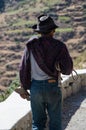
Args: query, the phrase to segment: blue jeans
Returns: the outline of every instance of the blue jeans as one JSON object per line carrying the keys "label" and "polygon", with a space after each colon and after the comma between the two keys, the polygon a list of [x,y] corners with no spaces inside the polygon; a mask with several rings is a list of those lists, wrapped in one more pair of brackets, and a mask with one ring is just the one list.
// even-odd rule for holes
{"label": "blue jeans", "polygon": [[32,130],[44,130],[44,129],[46,126],[47,116],[46,111],[47,111],[49,118],[49,130],[62,130],[61,117],[61,96],[62,98],[61,93],[61,91],[59,87],[58,88],[58,84],[57,82],[51,83],[48,82],[48,80],[39,81],[35,80],[33,80],[31,86],[31,91],[30,89],[31,95],[31,100],[32,116],[33,120],[32,121]]}

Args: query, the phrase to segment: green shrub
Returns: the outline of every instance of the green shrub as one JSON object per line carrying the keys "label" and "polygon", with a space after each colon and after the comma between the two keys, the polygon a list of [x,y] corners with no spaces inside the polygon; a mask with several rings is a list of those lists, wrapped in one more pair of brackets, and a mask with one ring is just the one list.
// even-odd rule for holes
{"label": "green shrub", "polygon": [[0,102],[1,102],[8,98],[8,97],[19,85],[19,80],[18,75],[16,78],[10,85],[6,91],[0,94]]}
{"label": "green shrub", "polygon": [[57,29],[56,30],[57,33],[69,32],[73,31],[73,28],[59,28]]}
{"label": "green shrub", "polygon": [[67,16],[59,16],[59,20],[63,22],[66,22],[71,20],[71,18]]}
{"label": "green shrub", "polygon": [[74,59],[74,65],[76,69],[83,69],[84,68],[83,64],[86,64],[86,51],[85,51],[83,52],[79,55],[79,56]]}

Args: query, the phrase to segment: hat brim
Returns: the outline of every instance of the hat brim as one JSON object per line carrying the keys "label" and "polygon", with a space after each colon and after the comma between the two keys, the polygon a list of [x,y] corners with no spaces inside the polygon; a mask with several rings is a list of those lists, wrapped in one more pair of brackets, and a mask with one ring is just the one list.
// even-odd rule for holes
{"label": "hat brim", "polygon": [[32,26],[32,29],[36,32],[41,32],[39,33],[45,32],[43,33],[48,32],[49,32],[53,30],[54,29],[58,28],[59,26],[55,24],[52,26],[53,25],[46,26],[48,27],[44,26],[40,28],[41,27],[37,24],[36,24]]}

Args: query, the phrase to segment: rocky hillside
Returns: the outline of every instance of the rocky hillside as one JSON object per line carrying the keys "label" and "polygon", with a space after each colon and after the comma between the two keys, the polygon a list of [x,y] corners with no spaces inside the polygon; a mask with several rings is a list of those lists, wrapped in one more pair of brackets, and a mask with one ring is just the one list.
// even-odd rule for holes
{"label": "rocky hillside", "polygon": [[49,1],[43,0],[35,0],[37,1],[31,0],[33,1],[27,0],[20,0],[19,2],[14,0],[7,4],[5,12],[0,14],[0,86],[1,88],[9,86],[9,85],[16,76],[18,71],[18,67],[20,62],[21,56],[23,52],[24,46],[29,37],[33,35],[33,33],[31,29],[30,30],[30,26],[36,23],[36,17],[41,13],[46,13],[52,16],[56,21],[59,25],[59,27],[56,31],[56,33],[55,37],[62,40],[67,45],[71,55],[74,61],[75,68],[86,68],[86,57],[85,59],[86,53],[86,4],[85,0],[75,0],[77,1],[71,0],[66,1],[58,0],[47,0]]}

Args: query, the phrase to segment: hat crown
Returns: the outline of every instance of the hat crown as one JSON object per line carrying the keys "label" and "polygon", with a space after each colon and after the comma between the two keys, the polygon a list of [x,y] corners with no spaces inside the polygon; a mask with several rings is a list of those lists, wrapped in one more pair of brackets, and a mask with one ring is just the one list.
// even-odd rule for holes
{"label": "hat crown", "polygon": [[53,26],[55,24],[53,20],[50,16],[44,15],[42,15],[38,17],[39,25],[40,28],[46,26],[46,27]]}
{"label": "hat crown", "polygon": [[43,16],[39,18],[39,20],[40,22],[44,21],[48,19],[48,16]]}

